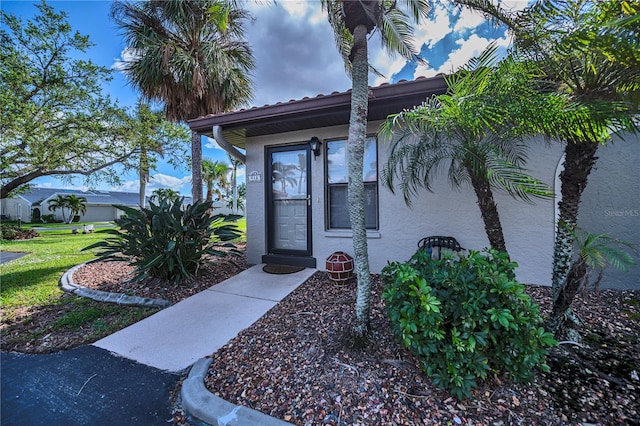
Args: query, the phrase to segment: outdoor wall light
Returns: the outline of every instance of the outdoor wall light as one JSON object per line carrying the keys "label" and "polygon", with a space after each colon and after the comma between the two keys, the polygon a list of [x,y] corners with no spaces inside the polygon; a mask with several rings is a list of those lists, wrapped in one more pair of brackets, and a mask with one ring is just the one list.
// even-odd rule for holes
{"label": "outdoor wall light", "polygon": [[313,136],[308,143],[314,155],[314,157],[318,157],[320,155],[320,151],[321,143],[317,136]]}

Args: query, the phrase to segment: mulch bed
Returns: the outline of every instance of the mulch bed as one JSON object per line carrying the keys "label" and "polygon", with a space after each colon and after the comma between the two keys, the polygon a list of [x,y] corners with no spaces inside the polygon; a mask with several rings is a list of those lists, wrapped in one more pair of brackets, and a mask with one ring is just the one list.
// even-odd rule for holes
{"label": "mulch bed", "polygon": [[[178,284],[168,283],[158,279],[147,278],[142,280],[134,280],[134,267],[125,262],[90,262],[73,273],[73,281],[77,284],[89,288],[108,292],[121,293],[134,296],[153,298],[160,298],[168,300],[173,304],[202,291],[248,268],[246,258],[243,254],[238,256],[232,255],[221,257],[207,257],[208,262],[202,264],[197,276]],[[237,243],[234,248],[243,253],[246,247],[246,243]]]}
{"label": "mulch bed", "polygon": [[[431,385],[430,380],[418,369],[416,360],[400,346],[391,331],[380,296],[382,285],[378,277],[373,275],[373,289],[370,344],[362,349],[355,348],[349,336],[350,325],[354,322],[355,283],[336,285],[329,280],[327,274],[318,272],[273,309],[214,354],[206,385],[212,392],[233,403],[241,404],[298,425],[451,424],[485,425],[640,424],[640,291],[620,291],[606,290],[588,295],[585,301],[576,305],[574,310],[584,323],[584,347],[566,344],[552,350],[548,358],[551,373],[539,373],[532,384],[513,384],[504,376],[494,375],[474,391],[474,399],[459,400]],[[168,286],[150,281],[130,282],[132,268],[118,262],[95,262],[80,268],[74,275],[74,282],[87,287],[147,297],[161,297],[177,302],[247,268],[246,259],[242,256],[219,259],[212,265],[205,266],[202,275],[187,285]],[[37,353],[66,349],[91,342],[83,331],[50,330],[46,336],[15,340],[9,348],[6,344],[7,337],[28,336],[63,315],[59,303],[8,320],[2,318],[2,350]],[[527,290],[545,313],[550,305],[550,288],[530,285]],[[186,425],[187,420],[178,410],[173,422]],[[66,294],[62,298],[78,297]]]}
{"label": "mulch bed", "polygon": [[[640,382],[634,374],[640,374],[640,292],[603,290],[598,296],[592,294],[575,310],[585,324],[585,347],[564,344],[550,353],[548,360],[552,372],[539,374],[532,384],[513,384],[507,377],[494,375],[474,391],[474,399],[459,400],[431,385],[429,378],[418,370],[416,360],[398,344],[391,331],[380,296],[382,285],[374,275],[370,344],[362,349],[355,348],[349,336],[349,329],[354,320],[355,284],[334,285],[323,272],[316,274],[257,322],[212,355],[213,361],[206,379],[207,389],[228,401],[246,406],[298,425],[449,424],[489,425],[536,424],[640,424]],[[527,290],[542,307],[550,306],[550,288],[531,285]]]}

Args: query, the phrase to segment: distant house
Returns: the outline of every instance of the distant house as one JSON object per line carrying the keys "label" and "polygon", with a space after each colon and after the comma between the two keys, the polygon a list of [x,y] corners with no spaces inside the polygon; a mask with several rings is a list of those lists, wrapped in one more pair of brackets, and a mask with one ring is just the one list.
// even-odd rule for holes
{"label": "distant house", "polygon": [[[246,204],[247,232],[247,257],[250,264],[276,263],[325,268],[325,259],[337,250],[354,254],[348,213],[346,141],[348,133],[351,93],[347,91],[197,118],[188,122],[192,131],[212,137],[231,154],[235,147],[246,150],[247,193]],[[389,142],[376,134],[379,126],[387,116],[419,104],[432,95],[446,92],[447,87],[442,76],[371,87],[369,93],[369,110],[363,179],[365,186],[365,214],[371,271],[377,273],[390,261],[407,259],[416,251],[418,241],[425,236],[454,236],[465,249],[481,249],[489,244],[473,190],[467,186],[453,192],[444,172],[433,186],[433,194],[426,191],[414,199],[411,208],[381,183],[380,173],[389,156]],[[558,202],[560,198],[559,174],[562,170],[563,143],[547,143],[541,138],[534,138],[530,143],[528,167],[533,175],[555,188],[556,200],[536,200],[535,204],[520,203],[501,193],[494,194],[503,224],[507,247],[512,259],[518,262],[517,276],[524,283],[550,284]],[[625,141],[618,139],[598,151],[599,160],[583,195],[579,226],[596,233],[606,232],[640,246],[640,192],[637,185],[640,180],[640,137],[631,134]],[[601,283],[602,287],[640,288],[640,266],[625,274],[608,268]]]}
{"label": "distant house", "polygon": [[[37,208],[40,212],[40,216],[53,213],[56,220],[63,220],[61,210],[49,211],[49,201],[60,195],[73,195],[86,198],[86,213],[81,216],[81,221],[86,222],[112,221],[125,214],[114,205],[122,205],[137,208],[139,204],[139,194],[135,192],[125,192],[90,190],[86,191],[70,189],[40,188],[33,188],[30,192],[18,195],[14,197],[1,200],[1,211],[3,220],[15,220],[19,218],[24,222],[32,222],[32,215]],[[213,205],[215,214],[222,214],[227,215],[231,213],[225,202],[215,201]],[[192,204],[192,197],[184,197],[183,205]]]}
{"label": "distant house", "polygon": [[86,198],[86,213],[80,217],[83,222],[113,221],[124,213],[113,205],[123,205],[138,208],[139,194],[132,192],[124,192],[91,190],[85,191],[69,189],[41,188],[33,188],[31,191],[14,197],[1,200],[1,209],[3,218],[11,220],[20,219],[25,222],[31,222],[34,211],[38,208],[40,215],[53,214],[56,219],[62,220],[62,212],[58,210],[54,212],[49,210],[49,201],[60,195],[73,195]]}

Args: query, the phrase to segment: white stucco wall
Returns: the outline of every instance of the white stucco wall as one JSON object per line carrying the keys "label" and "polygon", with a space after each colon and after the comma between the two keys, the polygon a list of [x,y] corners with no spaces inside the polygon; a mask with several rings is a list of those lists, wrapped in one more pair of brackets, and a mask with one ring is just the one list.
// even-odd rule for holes
{"label": "white stucco wall", "polygon": [[[407,259],[417,250],[417,242],[423,237],[431,235],[445,235],[454,236],[464,248],[480,249],[489,245],[474,193],[471,187],[453,191],[444,175],[434,186],[434,193],[424,192],[420,197],[415,199],[411,208],[406,207],[401,194],[395,195],[379,183],[379,230],[369,232],[369,250],[371,271],[377,273],[390,261]],[[520,265],[517,271],[518,279],[526,283],[550,284],[554,233],[554,200],[538,201],[531,205],[514,200],[504,194],[495,194],[504,229],[507,247],[513,259]],[[322,140],[347,137],[347,126],[338,126],[247,139],[247,176],[254,172],[259,173],[263,179],[258,183],[247,180],[247,255],[250,263],[260,263],[262,255],[266,253],[265,169],[264,158],[265,146],[305,143],[314,135]],[[312,191],[312,221],[313,255],[317,260],[318,269],[324,269],[326,258],[337,249],[353,254],[352,243],[349,231],[328,231],[325,226],[325,176],[323,155],[311,161]],[[532,141],[530,153],[530,168],[535,176],[554,186],[557,165],[562,153],[561,144],[546,145],[541,141]],[[381,141],[378,146],[378,169],[386,162],[388,146]],[[380,123],[371,123],[368,131],[374,135]]]}
{"label": "white stucco wall", "polygon": [[[599,148],[597,156],[599,157],[589,177],[588,184],[583,194],[579,212],[579,227],[594,234],[608,234],[613,237],[632,243],[640,251],[640,136],[627,135],[624,140],[617,138],[606,146]],[[637,251],[634,255],[637,264],[626,273],[611,267],[606,268],[600,286],[601,288],[640,289],[640,258]]]}
{"label": "white stucco wall", "polygon": [[30,222],[31,218],[31,213],[28,202],[20,198],[16,197],[17,198],[7,198],[1,200],[1,207],[0,207],[2,215],[8,216],[9,220],[17,220],[18,210],[18,205],[22,206],[21,207],[21,220],[25,222]]}

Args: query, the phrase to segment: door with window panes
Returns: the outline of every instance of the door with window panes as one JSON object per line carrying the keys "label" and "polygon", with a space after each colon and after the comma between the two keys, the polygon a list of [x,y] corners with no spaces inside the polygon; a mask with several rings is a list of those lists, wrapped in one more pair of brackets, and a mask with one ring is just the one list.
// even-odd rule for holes
{"label": "door with window panes", "polygon": [[300,256],[311,256],[311,205],[309,172],[310,168],[310,149],[308,144],[300,145],[267,148],[268,191],[267,195],[268,253]]}

